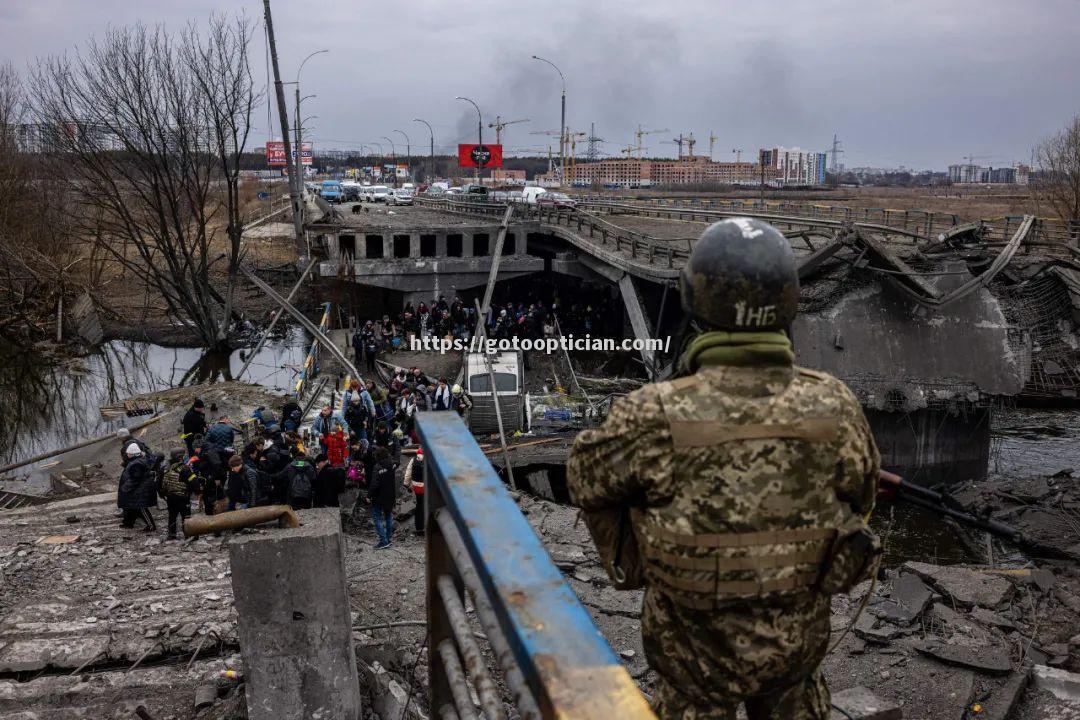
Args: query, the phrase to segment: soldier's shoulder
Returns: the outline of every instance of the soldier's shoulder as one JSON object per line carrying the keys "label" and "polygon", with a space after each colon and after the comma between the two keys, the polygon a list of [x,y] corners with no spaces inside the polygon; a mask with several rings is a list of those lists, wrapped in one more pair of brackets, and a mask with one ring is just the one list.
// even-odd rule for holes
{"label": "soldier's shoulder", "polygon": [[857,398],[844,381],[826,372],[797,366],[796,370],[798,378],[802,381],[819,397],[830,397],[839,399],[843,404],[851,408],[862,408]]}

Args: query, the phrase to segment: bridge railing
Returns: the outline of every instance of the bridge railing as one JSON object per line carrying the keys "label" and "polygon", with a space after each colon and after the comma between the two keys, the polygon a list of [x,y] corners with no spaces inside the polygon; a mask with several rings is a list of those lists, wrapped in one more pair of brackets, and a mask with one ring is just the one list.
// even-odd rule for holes
{"label": "bridge railing", "polygon": [[[641,262],[671,268],[675,267],[678,260],[684,260],[689,257],[691,239],[661,240],[643,233],[623,228],[589,213],[578,212],[575,208],[548,204],[535,204],[518,203],[514,214],[517,220],[533,221],[565,227],[575,231],[580,237],[598,240],[599,244],[629,255],[631,259]],[[438,199],[419,199],[421,205],[449,212],[495,217],[501,217],[505,211],[506,204],[502,202]]]}
{"label": "bridge railing", "polygon": [[427,412],[418,414],[418,429],[425,455],[426,572],[430,710],[434,717],[469,719],[478,718],[471,696],[474,690],[485,720],[503,720],[508,717],[494,677],[484,658],[465,610],[466,592],[521,718],[641,719],[655,717],[624,666],[594,624],[460,418],[455,413]]}

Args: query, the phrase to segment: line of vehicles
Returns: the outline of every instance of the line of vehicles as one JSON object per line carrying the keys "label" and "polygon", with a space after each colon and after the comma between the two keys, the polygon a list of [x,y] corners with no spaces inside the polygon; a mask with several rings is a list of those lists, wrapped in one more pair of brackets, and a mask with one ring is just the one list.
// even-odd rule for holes
{"label": "line of vehicles", "polygon": [[[536,186],[528,186],[518,189],[492,189],[482,185],[470,184],[458,187],[443,181],[437,181],[419,189],[425,197],[441,197],[471,199],[485,199],[497,202],[516,202],[535,205],[552,205],[560,207],[573,207],[576,203],[569,195]],[[358,202],[384,203],[388,205],[412,205],[418,190],[412,183],[404,183],[399,189],[383,185],[367,185],[351,180],[325,180],[320,183],[308,183],[308,189],[331,203]]]}
{"label": "line of vehicles", "polygon": [[383,203],[390,205],[412,205],[416,187],[411,183],[405,183],[399,188],[394,188],[384,185],[366,185],[353,181],[325,180],[318,184],[308,183],[308,190],[320,196],[329,203],[360,202]]}

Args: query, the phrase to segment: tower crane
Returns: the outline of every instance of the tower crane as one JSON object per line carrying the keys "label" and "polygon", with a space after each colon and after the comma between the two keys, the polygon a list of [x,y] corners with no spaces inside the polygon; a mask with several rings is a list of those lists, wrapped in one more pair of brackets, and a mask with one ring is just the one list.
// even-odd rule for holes
{"label": "tower crane", "polygon": [[501,133],[504,128],[510,125],[526,122],[529,122],[529,119],[521,119],[506,121],[501,121],[501,116],[496,116],[496,121],[493,123],[489,123],[488,128],[494,128],[496,132],[496,144],[501,144]]}
{"label": "tower crane", "polygon": [[740,163],[741,159],[741,152],[744,151],[740,148],[736,148],[738,149],[733,149],[732,152],[736,154],[736,164]]}
{"label": "tower crane", "polygon": [[694,147],[697,141],[694,137],[693,132],[690,132],[688,136],[684,140],[688,147],[688,158],[692,159],[694,155]]}
{"label": "tower crane", "polygon": [[635,134],[637,143],[636,148],[639,155],[639,160],[643,155],[644,145],[641,143],[644,136],[653,134],[669,132],[671,131],[667,129],[642,130],[640,123]]}
{"label": "tower crane", "polygon": [[710,130],[709,143],[709,158],[711,162],[713,160],[714,148],[717,139],[718,139],[714,132]]}

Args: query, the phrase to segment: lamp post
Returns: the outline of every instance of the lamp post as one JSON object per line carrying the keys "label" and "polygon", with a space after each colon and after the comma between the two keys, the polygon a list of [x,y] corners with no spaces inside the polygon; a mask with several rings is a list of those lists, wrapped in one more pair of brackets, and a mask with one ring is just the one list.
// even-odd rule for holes
{"label": "lamp post", "polygon": [[435,172],[434,169],[434,139],[433,130],[430,124],[426,120],[415,118],[413,122],[423,123],[429,129],[430,139],[430,159],[429,176],[427,180],[429,184],[434,181]]}
{"label": "lamp post", "polygon": [[301,127],[303,123],[299,121],[300,115],[300,105],[302,101],[300,94],[300,76],[303,68],[307,61],[317,55],[330,52],[328,49],[321,49],[311,53],[303,59],[298,68],[295,84],[295,94],[296,114],[295,116],[298,120],[295,133],[296,137],[295,144],[295,152],[296,156],[295,165],[295,173],[298,195],[302,198],[304,193],[302,148],[302,134]]}
{"label": "lamp post", "polygon": [[546,63],[555,69],[558,73],[562,83],[561,102],[560,143],[560,187],[564,186],[565,182],[565,157],[566,135],[566,90],[565,77],[557,65],[543,57],[533,55],[532,59]]}
{"label": "lamp post", "polygon": [[[478,115],[478,146],[483,146],[482,135],[482,126],[483,128],[482,115],[479,106],[475,101],[469,98],[461,96],[456,96],[455,99],[466,101],[472,104],[476,110]],[[482,159],[477,161],[477,166],[475,174],[475,178],[479,184],[480,181],[480,173],[483,163]]]}
{"label": "lamp post", "polygon": [[396,148],[394,144],[393,140],[383,135],[381,139],[386,140],[391,146],[393,168],[393,185],[396,189],[397,185]]}
{"label": "lamp post", "polygon": [[404,136],[406,140],[407,146],[407,162],[406,179],[409,179],[411,174],[411,144],[410,140],[408,136],[404,131],[398,130],[393,131]]}

